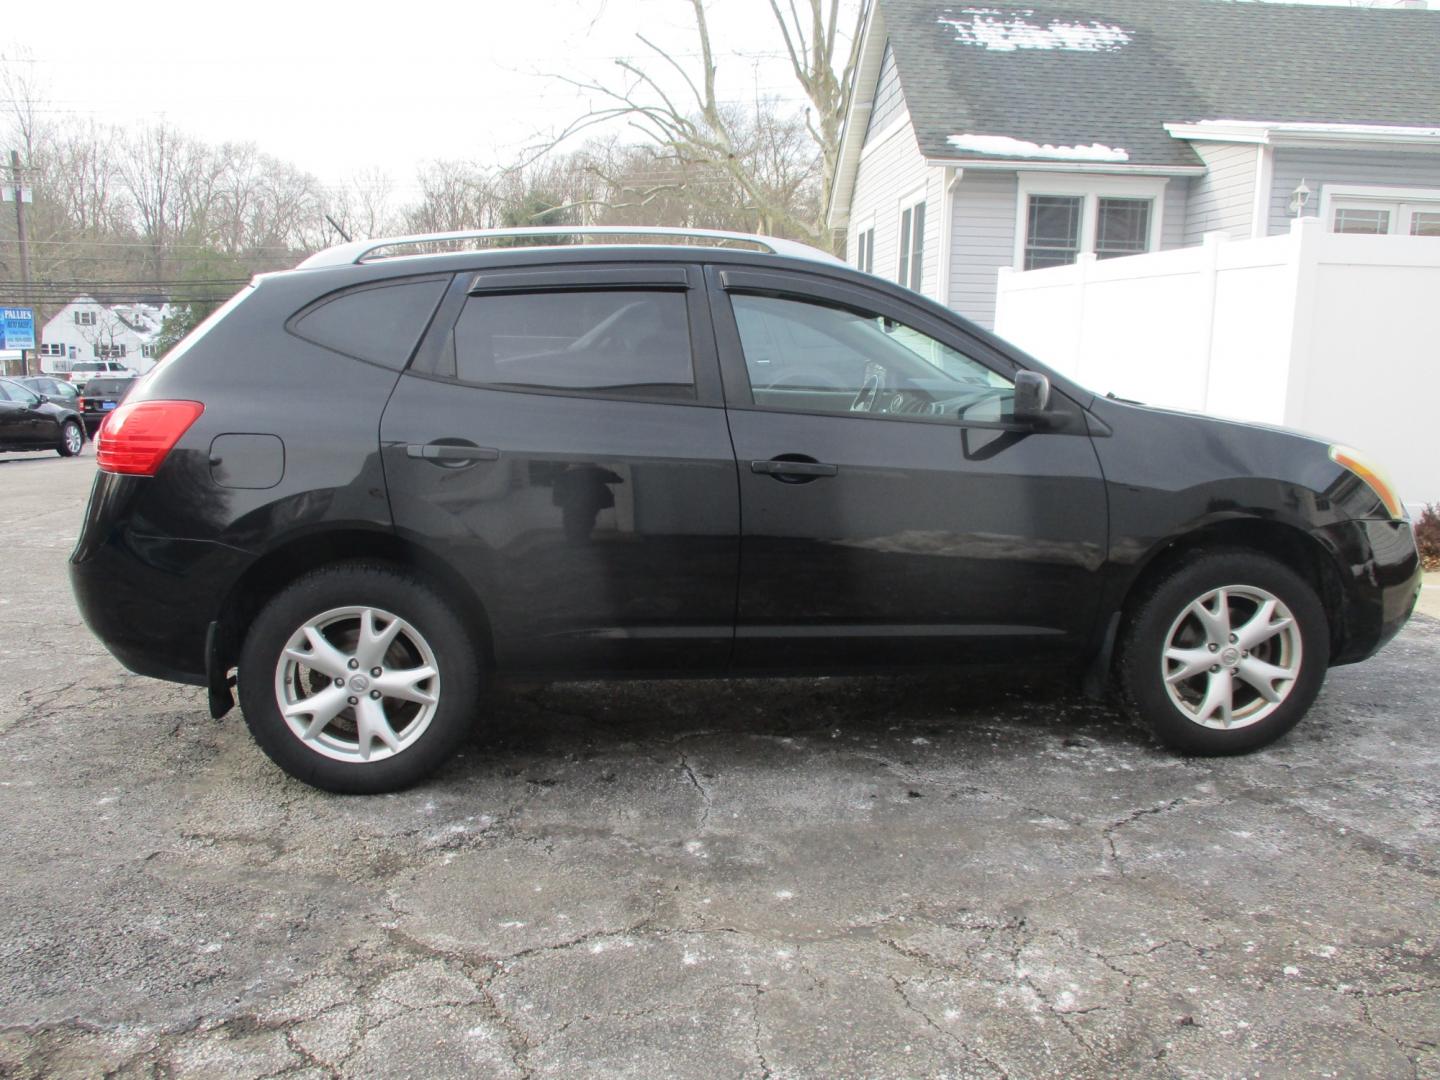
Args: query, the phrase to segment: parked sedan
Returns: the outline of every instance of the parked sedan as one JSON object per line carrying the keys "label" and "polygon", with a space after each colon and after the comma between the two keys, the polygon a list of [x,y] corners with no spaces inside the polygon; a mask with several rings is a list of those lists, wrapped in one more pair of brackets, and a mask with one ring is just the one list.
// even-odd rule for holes
{"label": "parked sedan", "polygon": [[114,410],[130,391],[138,380],[134,377],[96,377],[87,383],[79,399],[79,408],[87,431],[93,433],[103,421],[106,415]]}
{"label": "parked sedan", "polygon": [[14,380],[36,393],[47,396],[53,403],[79,412],[79,390],[72,384],[61,378],[48,375],[20,377]]}
{"label": "parked sedan", "polygon": [[80,418],[74,409],[50,401],[47,396],[37,393],[14,380],[0,378],[0,451],[22,451],[55,450],[62,456],[79,455],[84,443],[84,434]]}

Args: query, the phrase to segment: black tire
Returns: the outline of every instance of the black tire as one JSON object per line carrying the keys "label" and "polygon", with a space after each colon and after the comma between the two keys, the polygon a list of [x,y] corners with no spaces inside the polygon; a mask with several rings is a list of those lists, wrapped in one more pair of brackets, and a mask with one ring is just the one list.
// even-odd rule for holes
{"label": "black tire", "polygon": [[64,458],[78,455],[83,449],[85,434],[83,427],[76,421],[68,420],[61,425],[61,441],[57,448],[57,453]]}
{"label": "black tire", "polygon": [[[250,626],[240,655],[237,680],[243,715],[256,742],[273,761],[293,777],[327,791],[352,795],[396,791],[417,783],[442,765],[474,729],[482,669],[473,640],[464,623],[427,582],[388,563],[356,561],[333,564],[302,576],[270,600]],[[434,710],[423,732],[390,756],[368,761],[338,760],[327,756],[292,731],[281,711],[276,684],[286,645],[305,624],[325,612],[348,607],[372,607],[397,616],[419,634],[433,655],[438,679]],[[328,679],[321,677],[318,682],[328,691]]]}
{"label": "black tire", "polygon": [[[1329,662],[1329,628],[1326,612],[1312,585],[1274,558],[1247,549],[1224,548],[1197,553],[1150,584],[1132,606],[1117,648],[1116,675],[1123,704],[1167,746],[1185,754],[1216,755],[1243,753],[1271,743],[1289,731],[1306,714],[1321,689]],[[1167,686],[1165,653],[1172,629],[1190,604],[1220,589],[1263,590],[1288,608],[1299,638],[1298,668],[1279,704],[1257,719],[1227,728],[1205,726],[1173,700]],[[1236,678],[1237,695],[1248,695],[1252,707],[1267,708],[1251,685]],[[1190,686],[1210,678],[1207,671],[1194,676]],[[1280,648],[1278,636],[1262,648]],[[1196,650],[1210,646],[1196,641]]]}

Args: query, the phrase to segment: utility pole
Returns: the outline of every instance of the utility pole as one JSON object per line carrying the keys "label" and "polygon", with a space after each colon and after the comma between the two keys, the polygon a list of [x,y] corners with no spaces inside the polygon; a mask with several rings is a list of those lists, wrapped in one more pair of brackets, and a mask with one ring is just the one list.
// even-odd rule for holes
{"label": "utility pole", "polygon": [[[10,156],[17,226],[17,237],[19,253],[19,262],[24,302],[31,303],[31,287],[28,257],[27,233],[24,209],[24,192],[22,184],[20,158],[17,150],[12,150]],[[21,350],[22,374],[29,375],[29,351]]]}

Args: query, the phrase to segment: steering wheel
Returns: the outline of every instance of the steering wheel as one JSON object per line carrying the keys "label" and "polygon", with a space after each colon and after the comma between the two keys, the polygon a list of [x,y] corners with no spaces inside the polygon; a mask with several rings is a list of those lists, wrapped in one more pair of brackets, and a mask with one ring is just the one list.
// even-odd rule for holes
{"label": "steering wheel", "polygon": [[876,407],[884,391],[887,373],[885,367],[873,362],[868,362],[865,367],[862,382],[850,406],[850,412],[871,412],[880,411]]}

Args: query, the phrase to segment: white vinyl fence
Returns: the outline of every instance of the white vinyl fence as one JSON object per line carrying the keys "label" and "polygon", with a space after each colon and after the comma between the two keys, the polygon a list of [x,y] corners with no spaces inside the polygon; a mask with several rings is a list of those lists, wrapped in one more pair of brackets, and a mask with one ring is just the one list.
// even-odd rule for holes
{"label": "white vinyl fence", "polygon": [[1339,235],[1325,232],[1319,219],[1303,218],[1286,235],[1237,242],[1212,233],[1201,246],[1103,261],[1084,255],[1077,265],[1021,273],[1000,271],[996,332],[1091,390],[1162,406],[1282,425],[1323,436],[1358,448],[1382,464],[1411,508],[1440,499],[1440,238]]}

